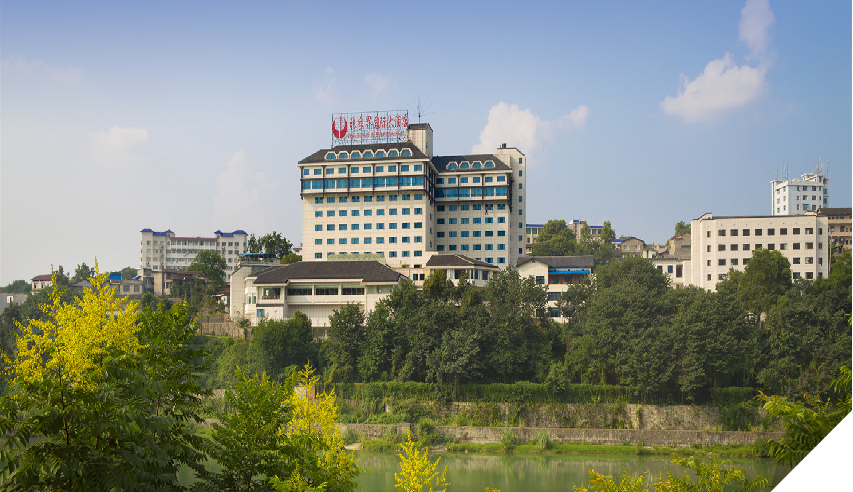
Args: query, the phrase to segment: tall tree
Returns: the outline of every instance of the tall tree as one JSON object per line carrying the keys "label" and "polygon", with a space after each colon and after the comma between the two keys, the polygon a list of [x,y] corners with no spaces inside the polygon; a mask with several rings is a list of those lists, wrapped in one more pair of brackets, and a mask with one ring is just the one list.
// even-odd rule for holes
{"label": "tall tree", "polygon": [[121,273],[122,279],[125,280],[129,280],[137,276],[138,272],[137,269],[129,266],[128,267],[122,268]]}
{"label": "tall tree", "polygon": [[329,320],[329,341],[327,351],[327,356],[332,367],[332,374],[336,382],[354,382],[358,380],[358,361],[362,353],[362,345],[365,339],[365,316],[360,304],[348,304],[339,310],[335,310]]}
{"label": "tall tree", "polygon": [[226,262],[216,251],[205,250],[198,253],[193,261],[187,269],[189,271],[196,271],[204,274],[215,283],[217,289],[225,285],[225,274]]}
{"label": "tall tree", "polygon": [[747,264],[738,285],[738,297],[744,307],[757,316],[761,313],[768,313],[778,300],[790,287],[792,283],[792,275],[789,261],[777,250],[770,251],[762,248],[753,251],[753,255]]}
{"label": "tall tree", "polygon": [[679,221],[679,222],[675,224],[675,235],[681,235],[679,234],[689,233],[691,229],[691,225],[690,223],[686,223],[683,221]]}
{"label": "tall tree", "polygon": [[274,231],[259,238],[255,238],[254,234],[250,235],[247,246],[247,251],[251,253],[260,253],[273,254],[279,258],[283,258],[292,251],[292,243],[285,238],[279,233]]}
{"label": "tall tree", "polygon": [[84,262],[76,267],[72,282],[77,282],[83,280],[87,280],[94,275],[94,269],[91,268]]}

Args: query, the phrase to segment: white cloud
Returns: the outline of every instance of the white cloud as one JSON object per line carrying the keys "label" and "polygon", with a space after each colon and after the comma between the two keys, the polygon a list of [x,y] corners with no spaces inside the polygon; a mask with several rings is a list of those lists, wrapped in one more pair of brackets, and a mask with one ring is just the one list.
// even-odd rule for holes
{"label": "white cloud", "polygon": [[365,76],[365,82],[369,89],[373,91],[374,95],[379,95],[387,93],[398,88],[397,82],[387,76],[377,73],[370,73]]}
{"label": "white cloud", "polygon": [[330,104],[335,102],[337,94],[337,82],[336,77],[334,74],[334,69],[327,67],[325,71],[325,78],[322,84],[319,85],[315,93],[315,96],[318,101],[324,104]]}
{"label": "white cloud", "polygon": [[748,64],[736,65],[731,54],[727,51],[723,58],[710,61],[706,66],[703,73],[691,81],[682,73],[681,78],[681,86],[676,96],[667,96],[660,104],[661,110],[666,114],[679,117],[688,123],[709,120],[726,110],[741,107],[750,103],[762,94],[766,85],[765,76],[771,64],[766,55],[770,42],[769,28],[774,24],[774,16],[770,10],[768,0],[748,0],[741,12],[741,18],[739,23],[740,39],[748,45],[751,51],[750,59],[757,58],[759,62],[757,68]]}
{"label": "white cloud", "polygon": [[661,109],[667,114],[680,117],[689,123],[711,119],[722,110],[740,107],[752,101],[762,93],[765,82],[765,70],[761,68],[754,68],[747,65],[739,66],[734,65],[731,54],[727,53],[724,58],[711,61],[707,65],[702,75],[691,81],[682,75],[682,87],[676,97],[668,96],[660,104]]}
{"label": "white cloud", "polygon": [[480,134],[479,143],[473,146],[471,153],[491,153],[502,143],[506,143],[528,152],[532,152],[539,148],[554,132],[560,130],[569,131],[582,129],[589,115],[590,110],[587,106],[583,105],[573,109],[568,115],[564,115],[555,122],[541,119],[528,108],[523,110],[516,104],[511,105],[502,101],[490,109],[489,113],[488,122]]}
{"label": "white cloud", "polygon": [[213,209],[215,222],[223,228],[243,228],[249,232],[258,231],[262,234],[269,232],[267,221],[275,215],[279,201],[276,195],[277,186],[275,182],[270,182],[264,172],[257,172],[251,162],[243,151],[238,151],[233,156],[216,180],[216,192],[213,198]]}
{"label": "white cloud", "polygon": [[739,24],[740,40],[746,43],[752,51],[752,56],[762,56],[768,49],[770,42],[770,29],[775,22],[775,18],[769,6],[769,0],[748,0],[741,12],[741,18]]}
{"label": "white cloud", "polygon": [[43,77],[57,82],[72,83],[77,82],[82,79],[82,71],[75,67],[59,67],[48,64],[40,60],[30,60],[16,56],[5,58],[0,65],[3,72],[8,72],[20,74],[28,76]]}
{"label": "white cloud", "polygon": [[98,164],[105,167],[124,167],[137,163],[143,158],[142,149],[148,143],[149,137],[147,130],[135,127],[123,128],[116,125],[107,131],[103,131],[89,134],[89,138],[93,159]]}

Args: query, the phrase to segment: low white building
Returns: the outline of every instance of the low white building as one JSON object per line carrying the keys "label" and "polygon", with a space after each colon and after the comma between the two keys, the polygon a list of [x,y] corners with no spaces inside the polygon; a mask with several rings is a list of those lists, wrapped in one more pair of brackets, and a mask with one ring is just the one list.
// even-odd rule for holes
{"label": "low white building", "polygon": [[31,279],[32,284],[31,288],[32,292],[37,292],[45,288],[53,286],[52,274],[44,274],[42,275],[37,275]]}
{"label": "low white building", "polygon": [[583,256],[524,256],[518,259],[517,267],[521,277],[533,276],[538,285],[547,285],[547,315],[561,322],[565,321],[560,312],[558,304],[563,292],[567,291],[572,284],[580,284],[591,274],[594,266],[594,258],[591,254]]}
{"label": "low white building", "polygon": [[710,212],[691,222],[691,255],[692,267],[690,284],[709,290],[714,290],[717,282],[725,279],[730,267],[742,272],[756,249],[777,250],[790,261],[793,278],[815,279],[828,276],[829,267],[829,253],[827,218],[811,211],[803,215],[775,216],[728,216],[714,217]]}
{"label": "low white building", "polygon": [[366,313],[370,313],[378,302],[402,281],[403,275],[377,261],[303,261],[292,264],[275,266],[245,276],[243,282],[243,316],[256,326],[260,319],[291,319],[298,310],[309,317],[314,327],[329,327],[329,317],[337,310],[350,303],[360,304]]}

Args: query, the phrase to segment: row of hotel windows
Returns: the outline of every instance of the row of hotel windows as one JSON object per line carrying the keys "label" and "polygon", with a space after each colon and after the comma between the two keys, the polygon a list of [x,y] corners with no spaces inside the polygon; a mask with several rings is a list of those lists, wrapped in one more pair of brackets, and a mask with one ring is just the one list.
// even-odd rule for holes
{"label": "row of hotel windows", "polygon": [[[337,230],[342,231],[350,230],[354,231],[359,230],[360,226],[359,224],[338,224]],[[336,231],[335,224],[326,224],[326,231]],[[315,232],[322,232],[323,228],[323,224],[315,224],[314,228]],[[373,228],[373,224],[369,223],[363,223],[363,230],[370,230]],[[415,222],[413,229],[423,229],[423,222]],[[385,223],[376,223],[376,230],[385,230]],[[400,223],[402,229],[410,229],[412,223]],[[388,223],[388,229],[397,229],[397,223]]]}
{"label": "row of hotel windows", "polygon": [[[447,251],[456,251],[458,246],[459,250],[463,251],[467,251],[471,250],[478,251],[483,250],[490,251],[495,249],[493,244],[489,243],[484,245],[478,244],[469,245],[469,244],[456,245],[452,244],[447,246]],[[502,251],[507,249],[506,244],[500,243],[502,244],[497,244],[497,249]],[[445,251],[445,245],[438,244],[437,251]]]}
{"label": "row of hotel windows", "polygon": [[[216,247],[220,246],[224,248],[226,246],[226,242],[224,241],[217,245],[214,240],[205,241],[203,240],[177,240],[171,241],[159,240],[154,240],[153,245],[168,245],[173,246],[177,245],[190,246],[203,246],[207,245]],[[241,242],[227,242],[227,247],[235,246],[240,247]],[[146,245],[151,245],[152,241],[146,241]],[[244,241],[242,244],[245,249],[246,244]]]}
{"label": "row of hotel windows", "polygon": [[[482,219],[483,218],[477,217],[472,218],[464,217],[452,217],[448,218],[439,218],[435,220],[438,225],[443,225],[446,223],[450,225],[461,224],[468,224],[472,221],[473,224],[480,224]],[[494,217],[485,217],[485,223],[490,224],[494,223]],[[497,217],[499,225],[500,224],[506,223],[506,217]]]}
{"label": "row of hotel windows", "polygon": [[[459,205],[436,205],[436,212],[444,212],[446,208],[448,212],[449,211],[454,212],[458,210],[465,211],[473,210],[478,211],[485,209],[486,212],[494,210],[494,204],[463,204]],[[506,210],[506,204],[502,203],[497,205],[497,210]]]}
{"label": "row of hotel windows", "polygon": [[[811,186],[812,190],[810,191],[820,191],[823,189],[823,192],[826,193],[828,192],[828,189],[824,189],[822,187],[818,186]],[[801,186],[796,186],[797,190],[798,191],[808,191],[808,186],[802,186],[802,190],[800,190]],[[776,194],[780,194],[782,188],[778,188],[777,190],[776,188]]]}
{"label": "row of hotel windows", "polygon": [[[334,255],[347,255],[347,252],[327,252],[326,254],[327,258],[331,257]],[[386,254],[391,258],[395,258],[399,255],[397,251],[390,251]],[[412,252],[410,251],[401,251],[401,257],[412,257]],[[413,252],[413,257],[423,257],[423,251],[418,250]],[[318,252],[314,253],[314,259],[322,259],[324,253]],[[362,253],[356,252],[350,253],[354,255],[361,254],[372,254],[366,251]],[[375,252],[383,256],[384,256],[387,252]]]}
{"label": "row of hotel windows", "polygon": [[[374,171],[377,173],[385,172],[385,166],[375,166],[375,168],[370,166],[361,167],[356,166],[344,167],[337,168],[337,174],[347,174],[348,170],[350,174],[364,173],[368,174]],[[411,166],[414,172],[419,172],[423,171],[423,164],[416,164]],[[410,165],[400,165],[400,172],[410,172]],[[335,168],[331,167],[325,169],[325,175],[331,175],[335,174]],[[323,168],[313,168],[313,175],[323,175]],[[393,173],[397,172],[397,165],[389,165],[387,172]],[[310,175],[310,169],[305,168],[303,171],[303,175]]]}
{"label": "row of hotel windows", "polygon": [[[479,161],[475,161],[471,164],[467,161],[462,161],[459,163],[453,161],[448,163],[447,168],[448,170],[465,169],[480,169],[484,167],[488,169],[489,168],[494,168],[495,166],[493,161],[485,161],[485,166]],[[521,159],[518,160],[521,161]]]}
{"label": "row of hotel windows", "polygon": [[[803,195],[802,201],[803,200],[808,200],[808,195]],[[817,200],[816,196],[812,195],[812,201],[816,201]],[[792,199],[797,200],[799,197],[799,195],[795,195]],[[786,201],[787,196],[783,196],[782,198],[782,202]],[[779,204],[780,202],[780,198],[776,198],[776,203]],[[824,199],[824,203],[826,203],[827,199]]]}
{"label": "row of hotel windows", "polygon": [[[346,217],[348,214],[353,217],[360,216],[361,212],[365,216],[373,216],[373,209],[365,209],[362,211],[355,209],[351,210],[341,209],[337,211],[337,216],[342,217]],[[412,215],[412,208],[400,208],[400,215]],[[326,210],[326,217],[335,217],[336,215],[335,210]],[[397,215],[398,209],[396,208],[390,208],[388,211],[388,215]],[[414,215],[423,215],[423,208],[414,208]],[[376,209],[376,216],[385,216],[385,209]],[[322,211],[315,211],[315,217],[318,218],[323,217]]]}
{"label": "row of hotel windows", "polygon": [[[448,177],[447,180],[447,184],[457,184],[457,177]],[[484,183],[489,183],[493,182],[493,176],[486,176],[482,178]],[[458,179],[460,184],[464,184],[468,183],[469,177],[459,177]],[[472,183],[480,183],[481,181],[479,176],[474,176],[470,178]],[[496,182],[506,182],[506,176],[496,176]],[[436,178],[436,184],[445,184],[445,178]]]}
{"label": "row of hotel windows", "polygon": [[[494,237],[494,231],[490,230],[482,231],[466,231],[458,231],[459,236],[464,238],[471,237],[480,237],[483,232],[485,237]],[[457,237],[457,231],[437,231],[437,238],[444,238],[446,233],[448,237],[453,238]],[[496,235],[499,237],[506,237],[506,231],[498,230]]]}
{"label": "row of hotel windows", "polygon": [[[729,229],[729,235],[734,237],[738,235],[739,229]],[[767,235],[770,236],[775,235],[776,229],[774,228],[767,228]],[[788,229],[786,228],[779,228],[779,235],[788,235]],[[742,236],[750,236],[751,229],[742,229]],[[763,229],[754,229],[754,236],[762,236]],[[804,228],[805,234],[814,234],[814,228]],[[726,236],[726,229],[718,229],[718,236]],[[792,234],[800,234],[801,228],[792,228]],[[823,234],[822,228],[818,228],[818,234]],[[711,231],[707,231],[707,237],[711,237]]]}
{"label": "row of hotel windows", "polygon": [[336,189],[359,188],[372,188],[406,186],[423,186],[425,181],[424,176],[417,176],[413,177],[375,178],[356,179],[344,179],[306,180],[302,181],[302,189]]}
{"label": "row of hotel windows", "polygon": [[[741,249],[738,244],[733,243],[727,248],[731,251],[737,251]],[[810,250],[814,249],[814,242],[805,242],[805,249]],[[792,250],[801,250],[801,243],[792,243]],[[718,251],[726,251],[726,244],[718,244]],[[788,243],[780,243],[779,248],[781,250],[787,250]],[[750,250],[750,244],[744,243],[742,246],[742,250],[746,251]],[[767,245],[766,249],[771,250],[775,250],[775,244],[771,243]],[[758,249],[763,247],[762,244],[755,244],[754,249]],[[822,249],[823,247],[822,243],[818,243],[818,249]],[[707,245],[707,252],[711,252],[711,246]]]}
{"label": "row of hotel windows", "polygon": [[[353,196],[349,197],[345,196],[334,197],[331,196],[327,197],[315,197],[315,204],[330,203],[347,203],[349,199],[353,203],[359,203],[362,197],[359,196]],[[398,195],[401,200],[406,201],[411,200],[413,195],[415,201],[423,199],[423,194],[419,193],[413,194],[391,194],[387,195],[388,201],[398,201]],[[375,198],[377,202],[384,202],[387,196],[383,195],[376,195]],[[373,202],[374,196],[367,195],[363,197],[363,202]]]}
{"label": "row of hotel windows", "polygon": [[[815,211],[817,210],[816,205],[811,205],[811,209],[809,209],[809,205],[807,204],[803,204],[803,210],[807,211],[812,210],[810,211]],[[781,211],[787,211],[787,207],[788,206],[784,205],[781,207]],[[780,213],[780,207],[776,207],[777,214],[778,213]],[[797,204],[796,207],[797,210],[800,210],[800,204]],[[824,200],[824,205],[826,205],[828,201]]]}
{"label": "row of hotel windows", "polygon": [[[337,244],[348,244],[348,239],[349,239],[349,244],[359,244],[360,238],[337,238]],[[383,237],[375,237],[375,244],[385,244],[385,238]],[[412,238],[413,237],[405,236],[400,238],[402,243],[410,243]],[[363,237],[363,244],[372,244],[373,238],[371,237]],[[423,236],[414,236],[414,243],[423,243]],[[388,243],[397,244],[397,237],[388,237]],[[335,244],[335,238],[326,238],[326,244],[331,245]],[[322,245],[323,243],[322,239],[315,239],[315,245]]]}
{"label": "row of hotel windows", "polygon": [[[325,157],[326,160],[342,159],[373,158],[374,156],[377,158],[382,158],[386,157],[386,152],[383,150],[377,150],[375,153],[371,151],[365,151],[362,153],[358,151],[353,151],[352,153],[344,152],[335,153],[331,152],[327,153]],[[412,154],[409,149],[404,149],[399,152],[396,150],[391,150],[387,152],[387,157],[410,157]]]}
{"label": "row of hotel windows", "polygon": [[[729,265],[734,266],[738,266],[739,258],[731,258],[728,262]],[[814,257],[804,257],[805,264],[814,264]],[[792,260],[792,264],[795,265],[801,264],[801,257],[793,257]],[[718,266],[727,266],[727,259],[718,259]],[[748,264],[749,258],[744,258],[742,264],[744,265]],[[823,265],[822,258],[818,256],[818,265]],[[707,266],[711,267],[711,260],[707,260]]]}

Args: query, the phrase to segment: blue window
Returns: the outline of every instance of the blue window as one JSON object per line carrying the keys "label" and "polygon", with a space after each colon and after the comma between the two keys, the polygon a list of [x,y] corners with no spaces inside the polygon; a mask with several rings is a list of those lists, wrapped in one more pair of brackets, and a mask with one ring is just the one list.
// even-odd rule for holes
{"label": "blue window", "polygon": [[[521,177],[523,176],[523,171],[521,170],[520,169],[518,173],[520,178]],[[522,159],[520,158],[519,157],[519,162],[517,163],[521,164],[522,163]]]}
{"label": "blue window", "polygon": [[347,201],[347,197],[339,197],[338,202],[341,203],[346,203]]}
{"label": "blue window", "polygon": [[441,231],[440,231],[438,232],[437,233],[437,237],[441,238],[445,237],[445,232]]}
{"label": "blue window", "polygon": [[351,153],[351,158],[361,158],[361,156],[360,152],[356,151],[355,151]]}
{"label": "blue window", "polygon": [[334,174],[334,168],[330,168],[326,169],[326,175],[330,175]]}
{"label": "blue window", "polygon": [[448,164],[447,169],[450,170],[454,170],[458,169],[458,165],[454,162],[452,162]]}
{"label": "blue window", "polygon": [[[414,254],[415,257],[419,257],[422,256],[422,251],[415,251]],[[423,281],[423,274],[421,274],[421,278]]]}
{"label": "blue window", "polygon": [[345,238],[339,238],[339,244],[347,244],[347,239]]}
{"label": "blue window", "polygon": [[493,250],[493,245],[491,244],[486,244],[485,246],[485,250]]}
{"label": "blue window", "polygon": [[320,238],[316,239],[315,240],[315,245],[322,245],[322,239],[318,239]]}
{"label": "blue window", "polygon": [[519,183],[518,186],[519,189],[523,189],[523,184],[521,183]]}
{"label": "blue window", "polygon": [[370,209],[366,209],[362,212],[364,212],[364,216],[371,216],[372,214],[372,210]]}
{"label": "blue window", "polygon": [[376,211],[376,215],[379,216],[384,216],[385,214],[385,210],[383,209],[377,209]]}
{"label": "blue window", "polygon": [[402,200],[411,200],[411,195],[409,194],[402,194],[401,197]]}
{"label": "blue window", "polygon": [[408,157],[412,155],[411,151],[407,149],[405,149],[401,151],[401,156],[406,157]]}
{"label": "blue window", "polygon": [[490,224],[494,222],[494,219],[491,217],[486,217],[485,222],[488,224]]}
{"label": "blue window", "polygon": [[401,210],[401,214],[404,215],[410,215],[410,208],[402,208]]}
{"label": "blue window", "polygon": [[373,180],[369,178],[367,178],[361,180],[361,187],[364,188],[371,188],[373,185]]}
{"label": "blue window", "polygon": [[[416,171],[421,171],[423,170],[423,166],[421,164],[417,164],[413,166],[413,170]],[[408,151],[403,151],[406,152]]]}
{"label": "blue window", "polygon": [[325,159],[328,160],[332,160],[336,158],[335,154],[332,152],[330,152],[326,154]]}
{"label": "blue window", "polygon": [[480,244],[474,244],[473,246],[473,250],[480,250],[482,249]]}
{"label": "blue window", "polygon": [[359,224],[351,224],[350,226],[350,230],[358,230],[359,228]]}
{"label": "blue window", "polygon": [[499,257],[498,259],[498,263],[501,264],[507,263],[506,262],[506,258],[504,257]]}
{"label": "blue window", "polygon": [[485,168],[494,168],[495,166],[494,162],[492,161],[486,161],[485,164]]}
{"label": "blue window", "polygon": [[323,185],[325,189],[334,189],[335,187],[335,180],[331,179],[325,179],[327,180],[323,180]]}
{"label": "blue window", "polygon": [[339,174],[346,174],[347,172],[347,168],[343,167],[344,168],[339,168],[338,171]]}
{"label": "blue window", "polygon": [[450,245],[449,248],[450,251],[454,251],[457,250],[457,246],[455,245]]}
{"label": "blue window", "polygon": [[384,244],[384,237],[377,237],[376,240],[376,244]]}
{"label": "blue window", "polygon": [[520,199],[517,201],[522,202],[523,202],[523,196],[519,195],[518,199]]}
{"label": "blue window", "polygon": [[385,186],[385,178],[374,178],[373,180],[373,184],[376,188]]}
{"label": "blue window", "polygon": [[376,152],[376,156],[377,158],[381,158],[386,156],[386,153],[382,150],[380,150]]}
{"label": "blue window", "polygon": [[372,196],[364,196],[363,198],[365,203],[374,201]]}
{"label": "blue window", "polygon": [[401,227],[404,229],[409,229],[411,224],[409,223],[401,223]]}
{"label": "blue window", "polygon": [[423,228],[423,226],[422,222],[415,222],[414,224],[414,228],[419,229]]}
{"label": "blue window", "polygon": [[352,188],[359,188],[360,186],[361,180],[359,179],[350,179],[349,182],[349,187]]}
{"label": "blue window", "polygon": [[395,208],[390,208],[389,211],[389,215],[397,215],[397,209]]}
{"label": "blue window", "polygon": [[376,201],[378,202],[382,202],[385,201],[385,197],[384,195],[380,195],[376,197]]}
{"label": "blue window", "polygon": [[388,223],[388,228],[391,229],[397,229],[397,223]]}
{"label": "blue window", "polygon": [[339,216],[347,216],[347,210],[339,210]]}
{"label": "blue window", "polygon": [[326,213],[327,216],[335,216],[335,211],[333,210],[328,210]]}
{"label": "blue window", "polygon": [[354,210],[351,212],[351,216],[359,216],[359,210]]}
{"label": "blue window", "polygon": [[488,176],[484,178],[484,182],[486,183],[490,183],[493,182],[493,177],[489,176]]}
{"label": "blue window", "polygon": [[384,167],[382,166],[375,166],[375,172],[382,172],[384,171]]}
{"label": "blue window", "polygon": [[481,169],[482,167],[482,163],[479,161],[474,161],[472,167],[474,169]]}
{"label": "blue window", "polygon": [[394,150],[390,150],[388,154],[389,157],[397,157],[398,155],[398,151]]}
{"label": "blue window", "polygon": [[332,245],[334,244],[334,240],[333,238],[329,238],[328,240],[327,238],[327,244]]}
{"label": "blue window", "polygon": [[347,229],[347,224],[339,224],[339,225],[338,229],[342,231],[348,230]]}
{"label": "blue window", "polygon": [[389,165],[388,168],[388,172],[396,172],[397,170],[396,166],[394,165]]}
{"label": "blue window", "polygon": [[519,209],[518,211],[519,215],[523,215],[523,209]]}
{"label": "blue window", "polygon": [[323,231],[322,230],[322,225],[318,224],[316,224],[315,227],[315,232]]}
{"label": "blue window", "polygon": [[488,237],[493,237],[494,233],[493,231],[485,231],[485,236]]}
{"label": "blue window", "polygon": [[359,244],[359,239],[357,238],[351,238],[350,243],[353,244]]}
{"label": "blue window", "polygon": [[352,197],[351,198],[351,202],[356,203],[360,201],[360,197],[358,196],[354,196]]}
{"label": "blue window", "polygon": [[303,171],[303,175],[309,175],[309,171],[308,169],[304,169]]}
{"label": "blue window", "polygon": [[506,218],[504,217],[498,217],[498,223],[506,223]]}
{"label": "blue window", "polygon": [[480,224],[482,219],[478,217],[474,218],[473,219],[473,224]]}
{"label": "blue window", "polygon": [[437,220],[437,224],[441,225],[445,224],[445,219],[443,218],[438,218]]}
{"label": "blue window", "polygon": [[445,206],[443,205],[438,205],[436,210],[439,212],[444,212],[445,210]]}
{"label": "blue window", "polygon": [[315,259],[321,259],[322,257],[322,253],[319,252],[314,254]]}
{"label": "blue window", "polygon": [[456,178],[448,178],[448,184],[455,184],[456,182]]}
{"label": "blue window", "polygon": [[444,179],[442,178],[437,178],[436,181],[437,184],[444,184]]}
{"label": "blue window", "polygon": [[397,238],[395,237],[389,237],[388,240],[389,243],[396,244],[397,242]]}
{"label": "blue window", "polygon": [[349,158],[349,156],[347,152],[341,152],[338,156],[339,159],[345,159]]}
{"label": "blue window", "polygon": [[469,231],[461,231],[461,237],[469,237]]}
{"label": "blue window", "polygon": [[322,211],[315,211],[315,217],[322,217]]}
{"label": "blue window", "polygon": [[506,244],[498,244],[498,250],[506,250]]}
{"label": "blue window", "polygon": [[470,167],[469,163],[467,161],[463,161],[460,166],[460,169],[469,169]]}
{"label": "blue window", "polygon": [[461,246],[461,250],[465,251],[469,250],[469,245],[465,244],[464,244],[462,245]]}
{"label": "blue window", "polygon": [[501,231],[503,230],[499,231],[498,230],[498,235],[499,237],[503,237],[506,236],[506,231]]}
{"label": "blue window", "polygon": [[391,201],[397,201],[397,195],[393,194],[392,195],[388,195],[388,200]]}
{"label": "blue window", "polygon": [[414,211],[415,215],[422,215],[423,213],[423,209],[421,208],[415,208]]}
{"label": "blue window", "polygon": [[506,176],[497,176],[497,181],[500,182],[505,182],[506,180]]}
{"label": "blue window", "polygon": [[457,232],[455,231],[450,231],[448,236],[452,238],[457,237]]}
{"label": "blue window", "polygon": [[320,175],[322,174],[322,170],[320,168],[316,168],[313,170],[313,174],[316,175]]}
{"label": "blue window", "polygon": [[466,177],[461,177],[459,180],[460,183],[468,183],[468,178]]}
{"label": "blue window", "polygon": [[473,231],[473,237],[481,237],[481,231]]}
{"label": "blue window", "polygon": [[348,180],[346,179],[340,179],[336,180],[336,187],[339,189],[346,189],[348,185]]}
{"label": "blue window", "polygon": [[445,246],[443,245],[438,245],[437,248],[438,251],[443,251],[445,250]]}
{"label": "blue window", "polygon": [[422,194],[415,194],[415,200],[422,200],[423,196]]}
{"label": "blue window", "polygon": [[384,223],[377,223],[376,225],[376,229],[384,229]]}
{"label": "blue window", "polygon": [[370,158],[374,157],[374,156],[373,152],[368,150],[364,152],[364,158]]}
{"label": "blue window", "polygon": [[323,198],[321,197],[315,197],[315,204],[322,204],[323,202]]}
{"label": "blue window", "polygon": [[408,165],[401,165],[400,168],[401,172],[408,172],[410,166]]}
{"label": "blue window", "polygon": [[368,237],[364,237],[366,238],[363,238],[363,244],[371,244],[372,242],[372,238]]}
{"label": "blue window", "polygon": [[457,209],[457,205],[449,205],[449,211],[456,211]]}
{"label": "blue window", "polygon": [[368,223],[366,223],[362,225],[365,230],[370,230],[372,228],[372,224]]}
{"label": "blue window", "polygon": [[480,183],[480,177],[473,177],[472,180],[473,183]]}
{"label": "blue window", "polygon": [[449,218],[448,220],[448,224],[456,224],[457,222],[457,218]]}
{"label": "blue window", "polygon": [[423,241],[422,237],[420,236],[415,236],[414,238],[414,242],[417,243],[422,243]]}
{"label": "blue window", "polygon": [[333,224],[327,224],[326,229],[328,231],[334,231],[335,229],[335,225]]}
{"label": "blue window", "polygon": [[363,173],[370,173],[371,171],[371,167],[367,166],[369,167],[363,167],[362,170]]}
{"label": "blue window", "polygon": [[409,237],[405,236],[407,237],[402,237],[402,243],[410,243],[410,237]]}

